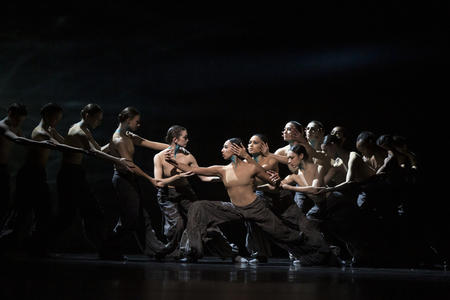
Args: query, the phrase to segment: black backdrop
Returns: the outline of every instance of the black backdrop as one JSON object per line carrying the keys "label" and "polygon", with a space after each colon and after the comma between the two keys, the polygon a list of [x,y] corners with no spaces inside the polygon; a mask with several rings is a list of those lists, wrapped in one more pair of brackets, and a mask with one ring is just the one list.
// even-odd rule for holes
{"label": "black backdrop", "polygon": [[[39,107],[50,101],[63,105],[66,114],[57,129],[63,133],[78,119],[80,109],[89,102],[99,103],[104,110],[104,122],[94,133],[98,141],[106,144],[117,125],[116,116],[125,106],[135,106],[141,111],[143,124],[139,134],[152,140],[162,141],[168,126],[179,124],[188,128],[190,139],[189,148],[201,165],[222,164],[220,149],[226,138],[238,136],[246,140],[255,132],[267,134],[272,150],[282,146],[281,131],[287,121],[296,120],[304,124],[313,119],[323,121],[328,132],[334,125],[342,125],[350,129],[353,137],[363,130],[370,130],[377,134],[391,133],[405,135],[419,156],[425,176],[424,223],[430,225],[438,239],[447,232],[445,218],[448,207],[442,186],[445,181],[445,152],[443,147],[446,113],[443,104],[448,98],[448,8],[431,2],[423,6],[397,2],[386,4],[381,2],[368,5],[345,4],[326,6],[303,5],[299,8],[279,6],[255,7],[206,7],[207,13],[186,4],[148,7],[142,17],[143,8],[131,7],[134,17],[83,18],[79,17],[8,17],[1,20],[0,39],[0,106],[4,114],[7,105],[13,101],[23,102],[29,107],[29,117],[23,127],[27,136],[39,120]],[[112,168],[108,163],[87,158],[87,170],[96,192],[103,201],[113,196],[110,184]],[[226,200],[222,184],[205,184],[194,178],[193,183],[201,199]],[[136,152],[136,162],[152,175],[154,151],[141,149]],[[54,153],[48,167],[50,185],[54,188],[61,155]],[[155,202],[155,189],[144,184],[144,193],[157,221],[159,212]],[[24,149],[16,149],[12,163],[13,173],[17,171],[25,154]],[[101,7],[107,13],[122,13],[122,6],[109,4]]]}

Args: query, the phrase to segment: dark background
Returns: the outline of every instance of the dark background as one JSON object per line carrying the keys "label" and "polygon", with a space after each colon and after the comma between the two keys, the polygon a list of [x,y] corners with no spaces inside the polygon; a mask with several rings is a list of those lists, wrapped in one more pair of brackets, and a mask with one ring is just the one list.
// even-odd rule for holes
{"label": "dark background", "polygon": [[[424,226],[446,247],[445,236],[448,232],[446,221],[448,206],[445,194],[447,156],[444,148],[447,114],[444,105],[448,98],[449,36],[449,6],[438,2],[421,3],[373,1],[363,4],[349,2],[310,4],[293,7],[280,4],[267,6],[231,5],[197,7],[185,4],[160,5],[151,7],[133,7],[107,3],[94,7],[110,17],[8,17],[0,19],[0,108],[3,115],[11,102],[18,101],[25,103],[29,110],[29,117],[23,127],[27,137],[39,121],[39,108],[48,101],[59,103],[66,113],[57,130],[65,134],[70,125],[78,121],[80,108],[91,102],[100,104],[104,111],[104,122],[93,134],[101,144],[107,143],[117,125],[117,115],[125,106],[134,106],[141,111],[143,124],[138,134],[151,140],[162,141],[169,126],[179,124],[188,128],[190,140],[188,148],[196,157],[201,166],[226,163],[221,159],[220,150],[225,139],[237,136],[247,141],[254,132],[268,135],[272,151],[284,145],[280,132],[288,120],[296,120],[305,125],[311,120],[321,120],[329,132],[336,124],[347,127],[354,138],[361,130],[370,130],[377,134],[391,133],[405,136],[418,156],[424,176],[423,191]],[[102,202],[106,203],[114,197],[110,181],[113,167],[106,162],[87,158],[86,163],[89,179]],[[221,183],[206,184],[193,177],[194,186],[201,199],[226,200],[226,194]],[[135,161],[152,175],[154,150],[139,149]],[[155,188],[143,183],[144,194],[158,224],[159,212],[155,200]],[[53,189],[61,155],[54,152],[48,166],[49,182]],[[11,164],[13,173],[21,166],[25,150],[16,148]],[[118,16],[125,11],[131,13],[128,17]]]}

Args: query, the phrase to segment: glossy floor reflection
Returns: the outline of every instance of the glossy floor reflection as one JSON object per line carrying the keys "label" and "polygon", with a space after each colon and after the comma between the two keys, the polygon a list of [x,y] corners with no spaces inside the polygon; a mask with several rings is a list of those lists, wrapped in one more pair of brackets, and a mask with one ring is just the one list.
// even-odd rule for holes
{"label": "glossy floor reflection", "polygon": [[450,273],[440,270],[394,269],[346,268],[304,267],[292,266],[287,259],[273,259],[268,263],[255,266],[234,264],[212,258],[206,258],[195,264],[184,264],[171,261],[159,262],[151,260],[144,256],[131,256],[127,262],[100,261],[93,255],[65,254],[46,259],[32,259],[21,256],[3,258],[0,266],[2,275],[0,299],[162,299],[308,299],[450,299]]}

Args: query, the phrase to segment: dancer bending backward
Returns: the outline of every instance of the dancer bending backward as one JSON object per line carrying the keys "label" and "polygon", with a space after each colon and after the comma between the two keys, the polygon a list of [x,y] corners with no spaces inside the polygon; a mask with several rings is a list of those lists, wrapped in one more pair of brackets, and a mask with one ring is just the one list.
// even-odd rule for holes
{"label": "dancer bending backward", "polygon": [[239,220],[246,221],[253,221],[277,244],[300,257],[308,255],[308,251],[304,246],[304,236],[298,231],[290,228],[283,224],[265,204],[263,199],[255,194],[254,189],[255,176],[278,186],[280,180],[277,173],[269,174],[248,155],[244,159],[235,155],[241,151],[237,145],[243,144],[239,138],[233,138],[226,141],[222,149],[222,155],[225,160],[232,160],[230,164],[224,166],[198,167],[192,167],[185,164],[176,162],[172,156],[167,157],[168,161],[178,168],[186,172],[191,171],[206,176],[219,176],[224,184],[231,201],[232,202],[198,201],[192,204],[188,214],[188,222],[182,242],[182,249],[188,257],[194,260],[203,256],[203,243],[207,235],[207,227],[216,226],[222,223]]}
{"label": "dancer bending backward", "polygon": [[[165,251],[175,258],[180,258],[179,247],[180,241],[184,230],[188,212],[192,202],[199,200],[186,177],[193,176],[194,172],[182,172],[165,160],[165,149],[154,156],[154,177],[166,186],[159,187],[157,196],[159,205],[164,218],[164,234],[168,241]],[[198,167],[197,161],[193,155],[184,149],[189,141],[187,129],[178,125],[174,125],[167,130],[166,142],[170,143],[170,148],[174,153],[174,160],[192,167]],[[208,236],[212,238],[212,242],[207,244],[208,251],[215,255],[221,257],[234,256],[237,260],[237,250],[233,252],[233,248],[226,240],[222,233],[217,227],[208,228]],[[217,176],[207,176],[197,175],[204,182],[218,181],[221,179]]]}
{"label": "dancer bending backward", "polygon": [[[138,228],[139,218],[142,214],[145,222],[145,244],[144,253],[150,256],[157,255],[161,255],[164,251],[164,244],[158,240],[152,227],[149,215],[146,211],[142,209],[141,200],[141,195],[137,179],[137,176],[141,176],[155,186],[163,186],[163,184],[151,177],[135,164],[131,172],[120,164],[115,164],[115,168],[112,183],[119,201],[121,226],[116,229],[116,233],[109,238],[107,243],[110,248],[102,257],[118,260],[123,260],[127,258],[122,255],[123,250],[122,246],[125,238],[130,233],[134,235],[137,241],[136,232]],[[135,146],[140,146],[156,150],[162,150],[168,148],[168,144],[150,141],[132,133],[140,127],[140,114],[134,107],[127,107],[119,114],[118,119],[120,123],[113,135],[109,147],[111,155],[133,161]]]}

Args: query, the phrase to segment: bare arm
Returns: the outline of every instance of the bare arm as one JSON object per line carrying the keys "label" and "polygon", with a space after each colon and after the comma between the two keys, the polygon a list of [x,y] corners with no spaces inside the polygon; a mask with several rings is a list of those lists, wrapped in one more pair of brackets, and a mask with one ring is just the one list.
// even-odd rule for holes
{"label": "bare arm", "polygon": [[65,142],[65,140],[63,136],[59,134],[55,128],[51,127],[49,127],[48,130],[50,133],[53,139],[54,139],[59,142],[57,143],[64,144]]}
{"label": "bare arm", "polygon": [[179,162],[176,161],[173,156],[173,152],[168,150],[165,154],[165,160],[171,164],[179,169],[183,170],[185,172],[191,172],[198,175],[209,176],[217,176],[221,178],[222,178],[222,176],[223,166],[216,166],[204,167],[192,166]]}
{"label": "bare arm", "polygon": [[[128,160],[129,161],[133,162],[132,158],[126,149],[125,144],[122,138],[118,138],[113,141],[113,143],[117,151],[121,157]],[[133,163],[133,167],[132,171],[133,173],[146,179],[151,182],[154,186],[158,186],[162,188],[163,184],[161,184],[156,180],[147,174],[138,166]]]}
{"label": "bare arm", "polygon": [[287,165],[288,163],[288,157],[286,156],[281,155],[277,154],[268,153],[268,157],[269,156],[273,158],[280,163]]}
{"label": "bare arm", "polygon": [[163,173],[163,166],[161,160],[161,156],[155,154],[154,159],[154,175],[155,179],[165,185],[169,184],[181,178],[186,177],[192,176],[193,174],[194,173],[190,172],[179,173],[169,177],[164,178]]}
{"label": "bare arm", "polygon": [[110,143],[109,143],[105,145],[100,148],[102,152],[104,152],[108,154],[110,154],[111,150],[110,149]]}
{"label": "bare arm", "polygon": [[354,188],[360,184],[356,178],[357,168],[361,167],[361,163],[364,163],[361,158],[359,158],[353,151],[350,155],[348,164],[348,168],[346,177],[346,181],[333,187],[325,188],[320,189],[320,193],[336,191],[341,191]]}
{"label": "bare arm", "polygon": [[42,146],[50,149],[57,150],[63,152],[73,152],[77,153],[88,154],[88,151],[84,149],[78,147],[74,147],[63,143],[61,143],[45,132],[40,132],[40,133],[36,135],[33,139],[37,141],[40,141]]}
{"label": "bare arm", "polygon": [[47,143],[43,143],[42,141],[37,141],[19,136],[17,135],[12,131],[5,127],[0,125],[0,134],[1,134],[7,139],[17,144],[27,146],[40,146],[48,148],[52,148],[52,146]]}
{"label": "bare arm", "polygon": [[391,162],[392,161],[394,160],[394,154],[390,151],[388,151],[388,155],[384,160],[383,165],[376,171],[376,175],[377,174],[383,173]]}
{"label": "bare arm", "polygon": [[151,141],[143,138],[127,130],[126,134],[129,138],[130,137],[135,145],[145,147],[151,149],[160,151],[168,148],[169,146],[168,144]]}
{"label": "bare arm", "polygon": [[[317,188],[318,186],[319,181],[318,179],[314,179],[311,186],[305,186],[299,175],[295,174],[292,174],[287,177],[283,182],[281,186],[283,189],[298,192],[311,193],[315,193],[319,190]],[[298,186],[294,186],[289,183],[295,182]]]}
{"label": "bare arm", "polygon": [[[206,182],[214,182],[221,181],[221,178],[218,176],[209,176],[197,175],[200,179],[201,181]],[[191,154],[192,159],[191,166],[195,167],[199,167],[197,162],[194,156],[192,155]]]}
{"label": "bare arm", "polygon": [[257,177],[266,182],[270,184],[275,186],[279,186],[281,180],[277,172],[273,171],[267,171],[262,168],[259,164],[256,163],[252,165],[255,167],[255,172]]}
{"label": "bare arm", "polygon": [[232,144],[231,147],[232,152],[236,155],[246,160],[255,167],[256,175],[257,177],[266,182],[277,186],[279,185],[280,179],[277,172],[271,170],[267,171],[254,160],[247,152],[244,146],[242,145]]}

